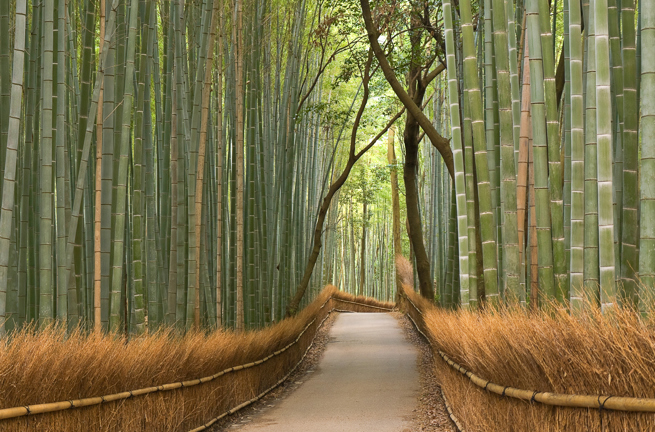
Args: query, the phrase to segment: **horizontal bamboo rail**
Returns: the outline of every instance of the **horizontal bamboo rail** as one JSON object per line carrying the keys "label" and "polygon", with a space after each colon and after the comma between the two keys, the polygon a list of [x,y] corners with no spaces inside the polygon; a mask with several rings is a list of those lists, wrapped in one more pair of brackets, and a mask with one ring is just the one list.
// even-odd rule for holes
{"label": "horizontal bamboo rail", "polygon": [[[578,408],[590,408],[602,410],[614,410],[628,412],[655,412],[655,399],[647,398],[625,397],[606,395],[586,395],[564,394],[520,389],[509,386],[504,386],[494,383],[479,376],[468,370],[456,362],[444,352],[436,348],[436,352],[440,355],[447,364],[465,376],[478,387],[501,396],[524,400],[530,402],[537,402],[552,406]],[[421,330],[409,313],[407,315],[419,332],[431,343],[429,338]],[[423,312],[415,305],[407,295],[402,295],[422,317]]]}
{"label": "horizontal bamboo rail", "polygon": [[[312,348],[315,340],[315,335],[310,344],[303,354],[301,358],[291,370],[285,376],[272,386],[263,392],[251,399],[229,410],[218,416],[201,426],[190,431],[191,432],[199,432],[207,429],[223,418],[236,412],[259,400],[271,391],[280,385],[289,378],[289,377],[298,367],[302,363],[310,349]],[[328,312],[326,316],[317,327],[317,331],[334,311],[343,312],[334,308]]]}
{"label": "horizontal bamboo rail", "polygon": [[[55,402],[22,406],[0,409],[0,421],[25,416],[49,413],[91,406],[128,399],[153,393],[173,390],[190,387],[210,382],[224,375],[260,365],[283,353],[297,343],[303,335],[316,320],[315,318],[304,327],[295,340],[286,346],[259,360],[245,364],[228,368],[213,375],[197,379],[183,381],[116,393],[102,396]],[[319,310],[323,309],[330,300],[338,300],[363,306],[381,309],[385,309],[363,303],[348,301],[330,297],[321,306]],[[227,411],[231,414],[254,401],[253,400]],[[284,379],[270,389],[266,393],[284,381]],[[333,311],[340,311],[333,308],[328,315]]]}
{"label": "horizontal bamboo rail", "polygon": [[440,387],[440,391],[449,416],[449,417],[455,426],[456,431],[459,432],[464,432],[464,429],[459,420],[455,415],[443,391],[443,388]]}

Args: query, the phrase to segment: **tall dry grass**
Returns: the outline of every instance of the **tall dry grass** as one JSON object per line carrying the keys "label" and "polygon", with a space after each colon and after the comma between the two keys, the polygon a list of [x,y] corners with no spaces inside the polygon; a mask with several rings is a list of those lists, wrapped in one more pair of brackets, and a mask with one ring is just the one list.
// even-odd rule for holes
{"label": "tall dry grass", "polygon": [[[530,312],[519,309],[474,312],[441,310],[430,304],[407,287],[405,292],[423,312],[422,317],[408,304],[403,305],[430,339],[433,346],[445,352],[457,362],[472,372],[497,384],[524,389],[570,394],[603,395],[655,398],[655,328],[652,321],[642,319],[633,311],[623,309],[605,317],[592,307],[584,316],[574,317],[562,310]],[[455,414],[465,426],[467,432],[512,431],[643,431],[655,430],[655,414],[554,407],[498,396],[479,388],[435,355],[436,373]]]}
{"label": "tall dry grass", "polygon": [[192,387],[152,394],[96,406],[0,421],[0,431],[187,431],[202,424],[266,390],[288,373],[299,360],[313,339],[318,325],[333,307],[344,310],[373,312],[371,308],[331,300],[321,308],[330,296],[385,307],[394,306],[369,299],[357,299],[328,285],[317,299],[295,317],[261,330],[237,334],[227,331],[218,331],[210,334],[196,333],[180,337],[168,329],[126,343],[115,337],[77,333],[68,335],[54,327],[40,332],[24,331],[2,342],[0,346],[0,409],[18,406],[92,397],[209,376],[227,368],[252,362],[265,357],[295,340],[300,332],[316,317],[316,321],[293,347],[259,366],[227,374],[211,382]]}
{"label": "tall dry grass", "polygon": [[396,269],[397,274],[402,284],[410,287],[414,287],[414,276],[413,267],[409,260],[402,255],[396,255],[395,259]]}

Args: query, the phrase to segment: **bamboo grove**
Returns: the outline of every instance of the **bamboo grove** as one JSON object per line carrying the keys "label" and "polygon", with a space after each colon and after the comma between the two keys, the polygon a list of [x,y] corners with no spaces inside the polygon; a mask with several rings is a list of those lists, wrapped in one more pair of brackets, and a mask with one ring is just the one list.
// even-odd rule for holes
{"label": "bamboo grove", "polygon": [[[463,308],[476,308],[483,301],[490,305],[518,302],[536,307],[558,302],[569,307],[573,314],[593,304],[605,312],[622,305],[649,313],[653,305],[655,257],[653,251],[651,159],[655,142],[652,127],[653,58],[652,54],[653,6],[648,2],[604,0],[560,1],[533,0],[517,1],[489,0],[407,3],[406,10],[424,33],[424,41],[412,47],[433,47],[431,55],[446,64],[446,77],[436,81],[435,87],[447,90],[450,128],[438,132],[449,135],[454,167],[451,198],[453,222],[447,226],[447,244],[457,248],[458,266],[457,291],[447,288],[441,275],[442,301],[456,297]],[[394,19],[389,7],[360,0],[372,48]],[[376,55],[381,62],[394,54],[377,48]],[[393,87],[394,72],[389,68],[384,75]],[[427,136],[431,125],[420,124]],[[393,89],[402,101],[402,90]]]}
{"label": "bamboo grove", "polygon": [[[49,0],[40,2],[19,0],[0,3],[0,112],[3,209],[0,218],[0,320],[3,332],[31,323],[43,326],[56,322],[116,332],[142,332],[173,324],[184,330],[197,326],[255,327],[280,319],[305,263],[322,185],[329,172],[333,145],[325,140],[319,113],[305,108],[320,103],[323,73],[334,55],[348,44],[327,44],[320,30],[326,18],[320,2],[223,1]],[[314,289],[332,276],[316,271]]]}
{"label": "bamboo grove", "polygon": [[255,328],[280,319],[311,299],[324,283],[389,301],[397,293],[396,255],[410,257],[418,291],[448,307],[473,308],[515,301],[535,307],[557,301],[576,311],[594,303],[606,311],[620,304],[650,310],[655,280],[652,176],[655,72],[649,52],[655,44],[653,5],[635,0],[468,0],[452,1],[220,0],[14,0],[0,2],[0,313],[2,334],[25,325],[47,326],[52,323],[122,333],[142,333],[168,324],[180,328]]}

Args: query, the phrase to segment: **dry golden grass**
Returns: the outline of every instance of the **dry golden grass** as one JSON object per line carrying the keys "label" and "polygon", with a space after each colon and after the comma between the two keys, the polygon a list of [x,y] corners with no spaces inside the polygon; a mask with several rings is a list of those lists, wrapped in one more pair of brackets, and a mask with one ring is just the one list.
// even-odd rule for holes
{"label": "dry golden grass", "polygon": [[[262,358],[294,341],[305,326],[315,318],[315,322],[293,347],[262,365],[225,375],[211,382],[192,387],[157,393],[102,405],[0,421],[0,431],[65,431],[189,431],[269,388],[292,369],[312,341],[318,325],[332,308],[356,311],[375,311],[370,308],[332,300],[321,310],[321,305],[331,296],[353,301],[354,297],[328,286],[317,299],[295,317],[261,330],[237,334],[222,330],[211,334],[195,333],[180,337],[168,329],[126,343],[120,338],[76,333],[69,336],[54,327],[40,332],[23,331],[4,341],[0,347],[0,408],[4,408],[92,397],[209,376],[227,368],[248,363]],[[385,307],[394,306],[369,299],[357,298],[365,303]]]}
{"label": "dry golden grass", "polygon": [[410,287],[414,287],[414,276],[413,267],[407,258],[401,255],[396,255],[395,260],[397,273],[403,285]]}
{"label": "dry golden grass", "polygon": [[[497,384],[524,389],[570,394],[603,395],[655,398],[655,329],[650,321],[645,321],[632,311],[619,310],[607,317],[591,308],[583,317],[573,317],[564,311],[551,308],[550,312],[532,312],[516,309],[477,312],[449,311],[435,308],[406,286],[405,292],[424,313],[422,317],[409,305],[403,305],[437,348],[445,352],[457,362],[474,373]],[[655,430],[655,414],[572,408],[551,407],[537,403],[533,404],[489,393],[477,387],[435,355],[436,373],[455,414],[463,423],[467,432],[512,431],[638,431]]]}

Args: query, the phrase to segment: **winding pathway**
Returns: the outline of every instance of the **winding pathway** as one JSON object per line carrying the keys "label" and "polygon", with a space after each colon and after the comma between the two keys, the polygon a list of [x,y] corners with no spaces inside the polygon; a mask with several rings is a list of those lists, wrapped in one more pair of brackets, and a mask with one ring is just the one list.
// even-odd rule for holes
{"label": "winding pathway", "polygon": [[297,390],[238,430],[245,432],[328,432],[360,432],[364,431],[389,432],[402,432],[411,430],[411,420],[419,392],[419,375],[416,367],[417,349],[406,340],[397,320],[387,313],[355,314],[340,314],[331,329],[329,342],[323,358],[315,371]]}

